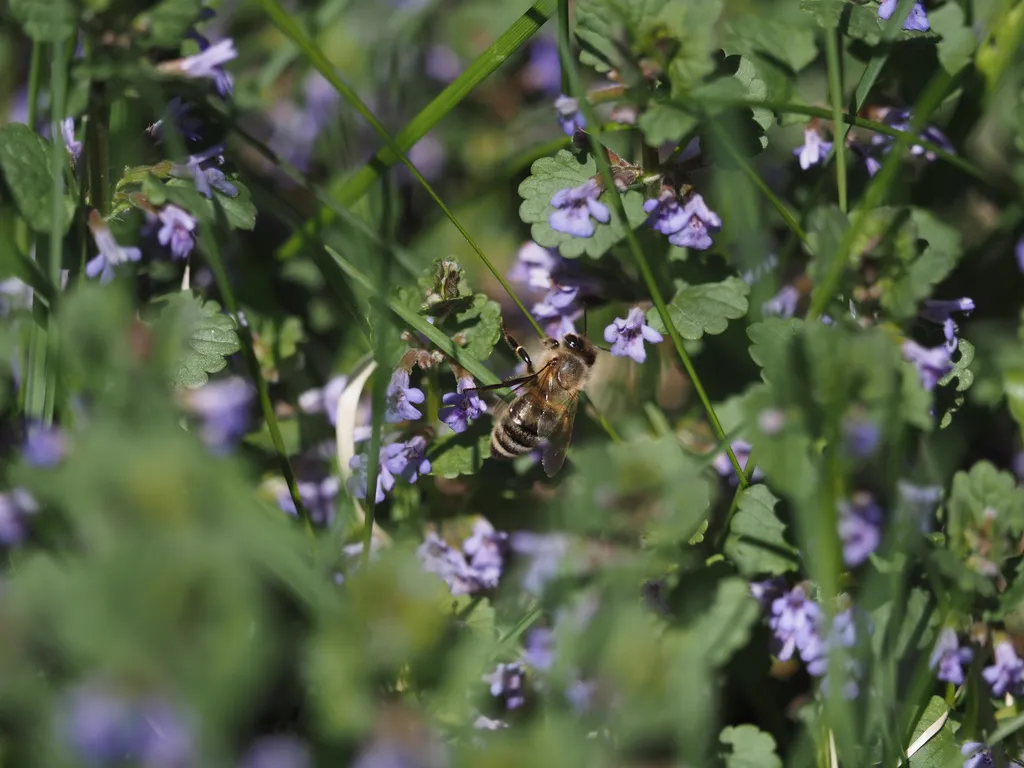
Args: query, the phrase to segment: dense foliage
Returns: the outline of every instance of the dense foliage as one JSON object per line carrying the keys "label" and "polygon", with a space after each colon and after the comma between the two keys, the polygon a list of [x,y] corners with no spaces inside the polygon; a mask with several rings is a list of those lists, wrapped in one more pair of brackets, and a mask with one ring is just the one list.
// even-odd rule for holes
{"label": "dense foliage", "polygon": [[[2,0],[0,17],[0,765],[293,768],[325,766],[922,766],[1024,765],[1024,212],[1024,2],[1017,0],[537,0],[214,0]],[[543,375],[547,335],[574,349],[582,333],[601,349],[579,405],[566,465],[550,478],[558,428],[538,420],[538,447],[521,427],[514,461],[491,458],[491,433],[510,399],[546,380],[501,386],[530,372],[514,348],[518,340]]]}

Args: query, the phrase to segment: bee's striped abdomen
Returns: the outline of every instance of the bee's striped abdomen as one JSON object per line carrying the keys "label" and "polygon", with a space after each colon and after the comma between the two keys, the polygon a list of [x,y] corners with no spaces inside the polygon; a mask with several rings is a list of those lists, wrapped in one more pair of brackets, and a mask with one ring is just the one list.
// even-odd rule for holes
{"label": "bee's striped abdomen", "polygon": [[493,456],[508,458],[513,458],[527,453],[534,449],[540,442],[538,431],[538,420],[541,410],[531,397],[524,395],[514,401],[504,416],[495,426],[491,438],[491,452]]}

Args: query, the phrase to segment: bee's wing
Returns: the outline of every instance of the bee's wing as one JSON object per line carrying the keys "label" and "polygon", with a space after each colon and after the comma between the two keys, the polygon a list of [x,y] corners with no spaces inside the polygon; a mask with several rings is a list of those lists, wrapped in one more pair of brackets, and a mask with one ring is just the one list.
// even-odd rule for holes
{"label": "bee's wing", "polygon": [[538,436],[546,441],[543,447],[542,460],[542,465],[547,476],[552,477],[559,471],[564,462],[571,437],[573,425],[578,403],[578,394],[574,394],[565,404],[563,408],[550,413],[544,413],[538,423]]}

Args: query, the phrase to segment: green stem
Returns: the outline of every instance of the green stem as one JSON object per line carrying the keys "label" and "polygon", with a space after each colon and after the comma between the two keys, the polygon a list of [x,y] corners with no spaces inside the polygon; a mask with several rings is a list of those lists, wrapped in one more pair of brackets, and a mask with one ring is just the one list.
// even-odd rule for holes
{"label": "green stem", "polygon": [[[384,170],[398,162],[402,154],[415,144],[475,88],[488,77],[538,31],[554,13],[555,0],[538,0],[524,13],[454,81],[414,117],[394,138],[401,151],[395,154],[389,146],[376,154],[364,167],[332,189],[332,197],[346,205],[352,205],[360,199]],[[293,257],[302,248],[303,235],[310,236],[334,219],[330,210],[322,209],[304,225],[303,233],[296,233],[279,250],[278,256],[284,259]]]}
{"label": "green stem", "polygon": [[[52,143],[51,162],[51,222],[48,278],[55,291],[55,299],[60,290],[63,252],[64,192],[64,172],[67,162],[67,155],[63,144],[61,124],[64,118],[66,95],[67,60],[68,50],[63,40],[53,45],[51,53],[50,110]],[[50,304],[47,328],[45,369],[46,383],[43,416],[43,423],[47,425],[52,423],[55,406],[57,378],[57,354],[59,341],[53,317],[55,303]]]}
{"label": "green stem", "polygon": [[[220,293],[228,311],[236,320],[238,334],[242,341],[244,357],[252,379],[257,388],[262,414],[267,424],[275,451],[278,457],[280,466],[298,515],[310,539],[314,557],[316,552],[316,540],[309,514],[304,505],[298,489],[296,478],[287,455],[287,450],[274,411],[267,384],[262,375],[249,326],[240,321],[239,308],[219,251],[215,228],[210,224],[200,220],[203,245],[208,264],[213,272]],[[214,198],[216,225],[227,230],[227,224],[223,210],[218,201]]]}
{"label": "green stem", "polygon": [[[565,0],[558,0],[557,16],[558,26],[557,34],[560,61],[563,61],[572,57],[572,51],[569,31],[570,25],[569,3]],[[571,89],[570,75],[564,65],[561,69],[561,93],[568,95]]]}
{"label": "green stem", "polygon": [[97,80],[90,85],[87,131],[86,129],[86,150],[88,162],[89,196],[90,204],[105,217],[109,214],[109,154],[110,144],[109,121],[109,105],[106,98],[106,87],[104,82]]}
{"label": "green stem", "polygon": [[39,94],[44,46],[44,43],[34,42],[32,48],[30,64],[28,87],[27,116],[28,126],[35,131],[38,116],[38,98]]}
{"label": "green stem", "polygon": [[[826,29],[824,33],[830,98],[834,125],[840,125],[843,112],[842,101],[842,85],[838,43],[837,39],[838,29]],[[837,188],[839,208],[844,214],[847,210],[847,183],[845,141],[841,138],[834,142]]]}
{"label": "green stem", "polygon": [[[584,98],[579,104],[592,130],[590,136],[592,153],[601,175],[605,188],[612,191],[610,197],[624,226],[629,247],[646,287],[669,334],[678,355],[700,399],[717,437],[722,441],[726,440],[726,434],[688,354],[684,348],[682,339],[672,320],[650,265],[630,225],[621,196],[617,193],[607,156],[600,141],[599,125],[590,104]],[[564,71],[569,71],[572,95],[582,92],[574,60],[562,54],[561,63]],[[747,480],[731,446],[726,442],[725,449],[741,486],[746,488]],[[558,0],[563,3],[569,0]]]}
{"label": "green stem", "polygon": [[[911,141],[917,141],[916,135],[924,126],[933,110],[939,105],[951,81],[950,76],[944,71],[939,71],[926,88],[914,110],[909,132],[900,134],[891,150],[885,157],[880,169],[865,192],[858,206],[859,211],[869,211],[879,206],[883,201],[903,159],[904,150]],[[815,320],[823,313],[838,285],[847,262],[847,254],[859,235],[862,228],[868,221],[868,217],[863,215],[855,218],[847,229],[837,249],[831,256],[825,277],[813,292],[808,317]]]}
{"label": "green stem", "polygon": [[416,179],[466,241],[542,338],[547,335],[528,311],[507,282],[444,203],[436,192],[406,155],[404,150],[387,131],[354,90],[341,79],[329,61],[300,28],[291,15],[283,8],[278,0],[261,0],[261,4],[271,19],[282,32],[297,45],[309,61],[331,84],[335,89],[369,124],[384,141],[390,151],[403,162]]}

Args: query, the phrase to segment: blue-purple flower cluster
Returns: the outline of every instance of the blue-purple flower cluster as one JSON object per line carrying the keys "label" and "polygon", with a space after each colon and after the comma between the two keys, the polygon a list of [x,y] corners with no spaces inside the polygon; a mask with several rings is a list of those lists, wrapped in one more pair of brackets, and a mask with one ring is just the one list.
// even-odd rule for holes
{"label": "blue-purple flower cluster", "polygon": [[722,222],[718,215],[708,207],[702,196],[691,189],[687,190],[681,199],[673,187],[664,186],[658,198],[646,200],[643,209],[649,214],[648,225],[657,231],[667,236],[670,243],[674,246],[698,250],[707,250],[714,244],[711,235],[721,231]]}
{"label": "blue-purple flower cluster", "polygon": [[453,595],[476,594],[495,589],[498,585],[508,552],[508,534],[495,530],[491,524],[482,518],[474,523],[472,535],[464,541],[461,549],[454,549],[432,531],[417,552],[425,570],[439,576],[448,586]]}

